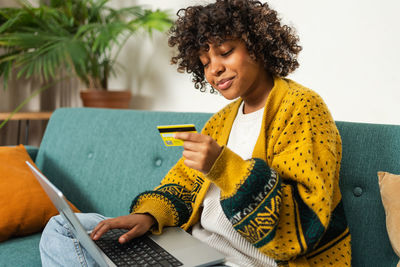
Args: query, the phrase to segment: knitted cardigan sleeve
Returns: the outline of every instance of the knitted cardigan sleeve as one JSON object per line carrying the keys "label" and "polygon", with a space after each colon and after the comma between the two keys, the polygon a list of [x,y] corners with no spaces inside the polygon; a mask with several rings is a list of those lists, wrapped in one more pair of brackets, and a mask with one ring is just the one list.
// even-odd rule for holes
{"label": "knitted cardigan sleeve", "polygon": [[[338,179],[341,155],[341,142],[338,132],[329,112],[320,97],[311,91],[301,92],[294,90],[284,99],[271,124],[266,130],[267,146],[267,159],[254,158],[249,160],[244,160],[225,146],[219,157],[206,177],[216,184],[221,190],[221,205],[225,214],[237,231],[263,253],[278,261],[289,261],[316,249],[320,244],[324,234],[329,227],[331,217],[341,200],[338,184]],[[340,227],[329,231],[333,236],[346,229],[346,223],[333,222]]]}
{"label": "knitted cardigan sleeve", "polygon": [[183,158],[181,158],[169,172],[161,182],[160,186],[151,191],[144,192],[137,196],[133,201],[130,210],[131,213],[149,213],[157,220],[157,227],[151,231],[155,234],[160,234],[164,226],[182,226],[189,218],[192,212],[192,192],[196,175],[194,170],[192,170],[185,166],[183,162]]}

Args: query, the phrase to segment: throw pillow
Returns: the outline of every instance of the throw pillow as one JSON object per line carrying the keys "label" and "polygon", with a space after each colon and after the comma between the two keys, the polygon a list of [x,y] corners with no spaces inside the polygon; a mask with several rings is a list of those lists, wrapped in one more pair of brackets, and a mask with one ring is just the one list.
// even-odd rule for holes
{"label": "throw pillow", "polygon": [[[23,144],[15,147],[0,147],[0,242],[8,239],[13,236],[24,236],[41,231],[51,217],[58,214],[58,212],[24,161],[28,161],[34,165]],[[77,208],[70,203],[74,211],[79,212]]]}
{"label": "throw pillow", "polygon": [[[397,175],[386,172],[378,172],[379,184],[382,201],[385,210],[386,218],[386,224],[387,230],[391,244],[396,254],[400,257],[400,194],[399,196],[400,188],[400,175]],[[400,261],[398,265],[400,267]]]}

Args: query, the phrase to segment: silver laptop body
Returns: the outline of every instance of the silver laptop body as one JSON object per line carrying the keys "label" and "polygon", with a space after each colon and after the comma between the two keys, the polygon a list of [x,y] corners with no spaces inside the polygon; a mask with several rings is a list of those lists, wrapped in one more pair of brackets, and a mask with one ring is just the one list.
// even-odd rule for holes
{"label": "silver laptop body", "polygon": [[[214,249],[193,237],[182,229],[178,227],[168,227],[163,230],[163,235],[149,235],[150,238],[169,253],[183,263],[183,266],[209,266],[224,262],[224,256]],[[116,266],[107,256],[95,243],[90,237],[68,204],[62,192],[53,185],[43,174],[27,161],[27,164],[63,218],[69,225],[72,232],[75,237],[95,260],[101,266]]]}

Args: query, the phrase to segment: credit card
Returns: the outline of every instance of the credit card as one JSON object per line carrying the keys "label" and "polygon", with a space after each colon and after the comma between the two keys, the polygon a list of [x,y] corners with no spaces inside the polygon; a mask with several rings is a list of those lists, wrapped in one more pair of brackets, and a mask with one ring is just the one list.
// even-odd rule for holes
{"label": "credit card", "polygon": [[168,146],[183,146],[183,141],[179,139],[176,139],[173,137],[176,132],[197,132],[194,124],[183,124],[179,125],[173,125],[157,126],[158,129],[165,145]]}

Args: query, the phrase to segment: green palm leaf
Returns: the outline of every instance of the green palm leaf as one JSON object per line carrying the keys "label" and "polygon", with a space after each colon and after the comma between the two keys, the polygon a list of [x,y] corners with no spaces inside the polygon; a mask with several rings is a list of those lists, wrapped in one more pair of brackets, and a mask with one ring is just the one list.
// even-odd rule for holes
{"label": "green palm leaf", "polygon": [[4,76],[4,85],[6,89],[12,68],[18,68],[17,77],[26,77],[39,76],[45,81],[56,78],[61,68],[66,69],[71,75],[75,75],[88,85],[91,79],[103,80],[101,82],[106,89],[108,76],[115,72],[114,67],[116,66],[114,48],[117,47],[118,52],[129,37],[137,31],[143,29],[150,33],[154,30],[165,31],[171,24],[168,13],[157,10],[153,12],[140,6],[135,6],[118,9],[114,9],[107,6],[108,0],[50,0],[47,5],[42,0],[38,7],[33,7],[27,0],[20,0],[21,8],[0,8],[0,45],[4,51],[0,56],[0,76]]}

